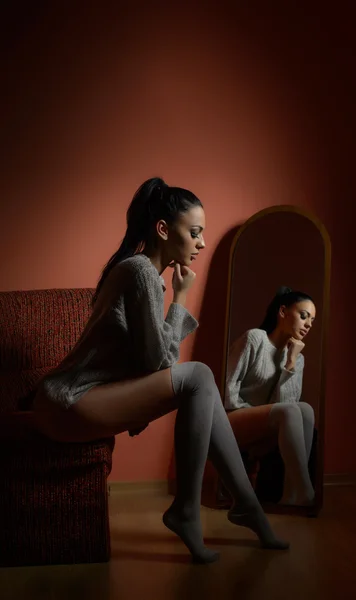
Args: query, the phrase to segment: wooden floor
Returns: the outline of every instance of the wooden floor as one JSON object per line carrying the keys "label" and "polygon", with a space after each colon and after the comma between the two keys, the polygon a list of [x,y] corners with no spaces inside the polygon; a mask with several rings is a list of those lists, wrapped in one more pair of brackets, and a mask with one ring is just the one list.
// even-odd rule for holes
{"label": "wooden floor", "polygon": [[228,522],[224,511],[202,510],[203,521],[207,544],[222,551],[220,561],[208,566],[191,565],[185,547],[161,523],[160,515],[169,502],[169,498],[128,492],[111,494],[112,561],[108,564],[0,569],[0,600],[56,600],[60,599],[111,600],[142,599],[163,600],[230,600],[269,600],[306,600],[356,598],[356,486],[326,487],[324,510],[317,520],[302,517],[270,515],[270,519],[279,535],[292,543],[288,552],[274,552],[260,549],[254,535],[247,530],[235,527]]}

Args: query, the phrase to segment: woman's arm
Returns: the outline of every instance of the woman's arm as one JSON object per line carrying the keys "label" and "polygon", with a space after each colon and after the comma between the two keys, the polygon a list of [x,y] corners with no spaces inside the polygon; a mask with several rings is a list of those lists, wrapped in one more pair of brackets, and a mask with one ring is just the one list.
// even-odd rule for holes
{"label": "woman's arm", "polygon": [[304,366],[304,355],[299,354],[295,363],[294,369],[290,370],[288,364],[282,368],[280,376],[276,386],[270,399],[270,403],[296,403],[300,401],[302,390]]}
{"label": "woman's arm", "polygon": [[139,369],[144,372],[153,372],[170,367],[179,360],[180,342],[198,327],[198,323],[181,303],[175,302],[170,305],[166,318],[164,318],[164,296],[161,281],[153,274],[151,269],[142,269],[134,274],[135,280],[131,288],[131,292],[126,304],[126,309],[129,330],[133,344],[135,356]]}
{"label": "woman's arm", "polygon": [[243,404],[243,401],[240,397],[240,392],[241,384],[249,369],[255,357],[255,348],[253,331],[248,331],[234,342],[230,348],[228,357],[227,370],[226,389],[224,403],[226,409],[231,409],[237,408]]}

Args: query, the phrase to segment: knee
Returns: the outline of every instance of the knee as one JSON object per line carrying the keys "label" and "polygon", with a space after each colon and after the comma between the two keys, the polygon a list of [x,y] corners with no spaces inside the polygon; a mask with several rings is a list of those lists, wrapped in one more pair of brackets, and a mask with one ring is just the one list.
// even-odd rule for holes
{"label": "knee", "polygon": [[176,370],[179,380],[179,386],[177,386],[180,390],[182,392],[190,394],[194,394],[203,389],[209,396],[209,391],[216,387],[214,376],[210,368],[205,363],[190,361],[192,362],[182,363],[176,366]]}
{"label": "knee", "polygon": [[303,420],[305,420],[309,422],[314,423],[315,419],[315,416],[313,407],[309,404],[304,402],[300,402],[298,405],[300,410],[302,414]]}
{"label": "knee", "polygon": [[301,412],[297,404],[274,404],[273,407],[272,414],[275,420],[279,423],[283,422],[283,423],[292,421],[301,420]]}
{"label": "knee", "polygon": [[215,385],[215,378],[213,373],[211,369],[205,363],[199,362],[192,362],[192,368],[193,366],[192,375],[192,380],[193,384],[197,384],[200,388],[202,385],[207,386]]}

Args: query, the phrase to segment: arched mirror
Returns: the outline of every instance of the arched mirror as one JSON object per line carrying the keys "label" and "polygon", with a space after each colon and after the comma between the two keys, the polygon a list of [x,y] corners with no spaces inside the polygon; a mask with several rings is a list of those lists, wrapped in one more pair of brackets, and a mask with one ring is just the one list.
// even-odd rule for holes
{"label": "arched mirror", "polygon": [[[325,373],[325,362],[329,304],[330,266],[330,240],[324,226],[311,214],[293,206],[276,206],[259,212],[238,229],[231,247],[229,273],[222,390],[222,396],[252,483],[262,504],[272,512],[307,512],[316,515],[322,506]],[[285,293],[279,296],[275,326],[272,333],[261,329],[267,309],[278,290]],[[296,298],[292,295],[295,291],[302,292],[313,300]],[[224,497],[224,490],[219,483],[220,496]],[[311,498],[309,481],[315,494]],[[305,447],[300,446],[303,433]],[[286,285],[291,291],[279,289]],[[288,357],[294,360],[289,364]]]}

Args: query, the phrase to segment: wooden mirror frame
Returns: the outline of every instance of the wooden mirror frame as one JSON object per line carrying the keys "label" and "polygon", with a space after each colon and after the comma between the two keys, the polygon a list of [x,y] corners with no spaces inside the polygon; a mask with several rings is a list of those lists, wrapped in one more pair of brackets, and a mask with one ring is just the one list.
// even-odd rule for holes
{"label": "wooden mirror frame", "polygon": [[321,345],[321,375],[319,401],[319,414],[317,428],[318,432],[317,447],[316,481],[315,486],[315,504],[311,507],[303,507],[299,506],[285,507],[277,504],[272,506],[268,503],[268,512],[305,514],[316,517],[322,508],[323,500],[324,468],[324,447],[325,413],[326,377],[327,350],[329,327],[330,287],[331,269],[331,246],[329,234],[320,220],[311,213],[301,208],[290,205],[280,205],[267,208],[255,214],[239,227],[233,239],[230,250],[227,289],[227,299],[225,321],[224,344],[222,367],[222,378],[220,390],[222,399],[225,397],[227,360],[229,347],[229,337],[232,297],[232,285],[234,261],[240,238],[248,227],[253,223],[267,215],[283,212],[295,213],[306,218],[313,223],[323,240],[325,262],[324,267],[323,297]]}

